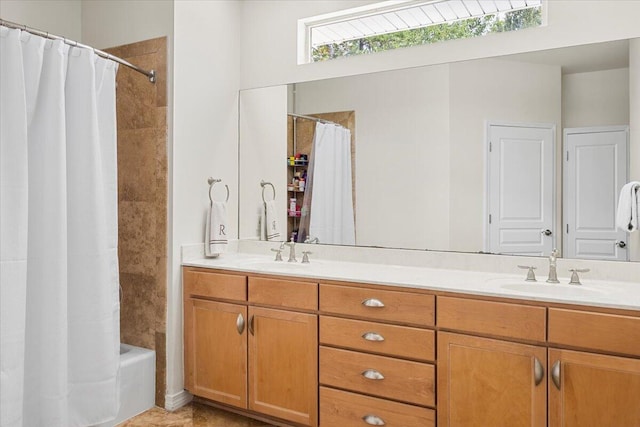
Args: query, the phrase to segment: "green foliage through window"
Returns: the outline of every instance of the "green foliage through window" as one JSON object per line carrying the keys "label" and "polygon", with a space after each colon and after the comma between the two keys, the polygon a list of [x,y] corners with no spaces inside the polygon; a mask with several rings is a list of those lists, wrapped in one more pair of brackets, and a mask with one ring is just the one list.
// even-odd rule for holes
{"label": "green foliage through window", "polygon": [[381,35],[318,46],[312,49],[312,62],[316,62],[355,55],[371,53],[411,46],[422,45],[455,39],[468,38],[485,35],[489,33],[515,31],[530,27],[542,25],[542,15],[541,6],[498,14],[486,15],[482,17],[470,18],[463,20]]}

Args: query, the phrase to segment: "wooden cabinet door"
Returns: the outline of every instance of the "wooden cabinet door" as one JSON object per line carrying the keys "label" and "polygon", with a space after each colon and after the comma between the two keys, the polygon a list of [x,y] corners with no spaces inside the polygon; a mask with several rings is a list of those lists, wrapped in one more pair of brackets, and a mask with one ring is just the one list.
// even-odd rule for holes
{"label": "wooden cabinet door", "polygon": [[437,332],[438,349],[437,388],[438,403],[438,427],[469,426],[515,427],[520,426],[546,426],[547,395],[546,364],[546,348],[444,332]]}
{"label": "wooden cabinet door", "polygon": [[549,349],[550,380],[549,385],[549,427],[622,426],[640,426],[640,360],[565,350]]}
{"label": "wooden cabinet door", "polygon": [[188,298],[185,302],[185,382],[187,390],[198,396],[242,408],[247,408],[247,336],[246,332],[247,306]]}
{"label": "wooden cabinet door", "polygon": [[298,313],[279,310],[249,307],[249,409],[265,414],[310,426],[317,426],[318,398],[318,362],[317,315]]}

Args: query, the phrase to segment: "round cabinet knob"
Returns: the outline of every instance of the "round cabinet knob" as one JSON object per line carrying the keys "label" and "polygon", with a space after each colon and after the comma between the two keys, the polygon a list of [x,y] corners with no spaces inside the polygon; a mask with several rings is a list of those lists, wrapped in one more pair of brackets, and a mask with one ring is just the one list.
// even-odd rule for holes
{"label": "round cabinet knob", "polygon": [[626,247],[626,243],[623,241],[616,241],[615,244],[620,248],[624,248]]}

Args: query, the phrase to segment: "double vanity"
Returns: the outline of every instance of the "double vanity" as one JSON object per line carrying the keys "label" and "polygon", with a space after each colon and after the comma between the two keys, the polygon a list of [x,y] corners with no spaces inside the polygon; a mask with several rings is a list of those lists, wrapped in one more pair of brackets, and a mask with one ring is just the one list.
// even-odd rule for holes
{"label": "double vanity", "polygon": [[[444,263],[431,260],[441,268],[423,268],[412,264],[410,259],[424,256],[415,250],[389,254],[382,250],[359,248],[360,254],[383,256],[367,263],[345,248],[335,248],[333,257],[314,252],[308,264],[272,260],[270,245],[263,242],[246,251],[233,250],[215,259],[206,259],[193,248],[183,253],[185,367],[186,389],[205,402],[277,424],[332,427],[378,425],[383,426],[640,426],[640,282],[590,279],[589,272],[580,277],[583,285],[569,285],[564,266],[559,271],[561,284],[547,284],[539,266],[537,282],[525,281],[526,273],[514,265],[513,274],[481,270],[442,268]],[[503,257],[502,263],[518,263]]]}

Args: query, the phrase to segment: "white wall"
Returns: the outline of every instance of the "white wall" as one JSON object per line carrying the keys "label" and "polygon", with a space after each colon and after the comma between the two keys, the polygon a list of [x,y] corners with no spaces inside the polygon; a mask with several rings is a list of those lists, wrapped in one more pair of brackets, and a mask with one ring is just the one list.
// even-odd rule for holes
{"label": "white wall", "polygon": [[296,112],[304,114],[355,110],[355,152],[356,230],[357,244],[396,247],[400,240],[405,248],[449,248],[448,233],[449,218],[448,203],[449,192],[448,181],[440,178],[448,175],[449,161],[448,147],[449,131],[449,99],[448,66],[443,65],[336,79],[298,84],[296,88]]}
{"label": "white wall", "polygon": [[183,391],[182,316],[182,294],[180,264],[180,245],[203,242],[204,217],[208,204],[208,177],[220,178],[230,187],[231,195],[228,206],[230,238],[237,237],[238,175],[238,100],[241,39],[240,27],[242,3],[235,1],[181,1],[174,2],[174,70],[173,196],[171,201],[173,222],[170,250],[172,257],[169,273],[171,283],[168,292],[167,345],[167,404]]}
{"label": "white wall", "polygon": [[562,102],[563,128],[585,127],[629,124],[629,68],[569,74],[564,75],[562,79]]}
{"label": "white wall", "polygon": [[64,37],[77,41],[81,41],[81,2],[77,0],[2,0],[0,3],[0,17],[5,20],[21,24],[60,36]]}
{"label": "white wall", "polygon": [[173,1],[163,0],[82,0],[82,42],[100,49],[112,47],[164,36],[168,36],[168,47],[170,53],[171,49],[173,26]]}
{"label": "white wall", "polygon": [[548,25],[509,33],[493,34],[483,37],[453,41],[337,60],[298,66],[296,53],[297,27],[298,19],[365,4],[371,2],[339,1],[308,1],[246,0],[243,9],[242,88],[251,88],[316,79],[394,69],[553,48],[640,36],[640,25],[636,22],[640,12],[640,1],[610,0],[550,0],[545,3],[548,11]]}
{"label": "white wall", "polygon": [[[558,143],[561,115],[561,67],[495,59],[488,59],[455,63],[451,65],[451,115],[450,174],[450,196],[451,250],[474,252],[483,250],[483,222],[486,218],[483,208],[486,149],[485,145],[486,121],[516,123],[544,123],[553,124],[557,126],[556,147],[559,154],[560,148]],[[558,162],[556,188],[560,189],[561,168]],[[560,215],[555,228],[560,229]]]}
{"label": "white wall", "polygon": [[240,92],[239,111],[240,115],[239,128],[239,150],[242,166],[239,175],[239,192],[242,196],[239,201],[239,238],[259,239],[258,219],[264,207],[262,193],[267,201],[273,197],[272,188],[268,186],[263,190],[259,183],[263,180],[272,183],[275,189],[279,209],[277,219],[281,236],[278,240],[287,240],[287,215],[284,202],[287,198],[287,170],[285,163],[287,152],[287,102],[288,92],[286,84],[263,89],[247,90]]}

